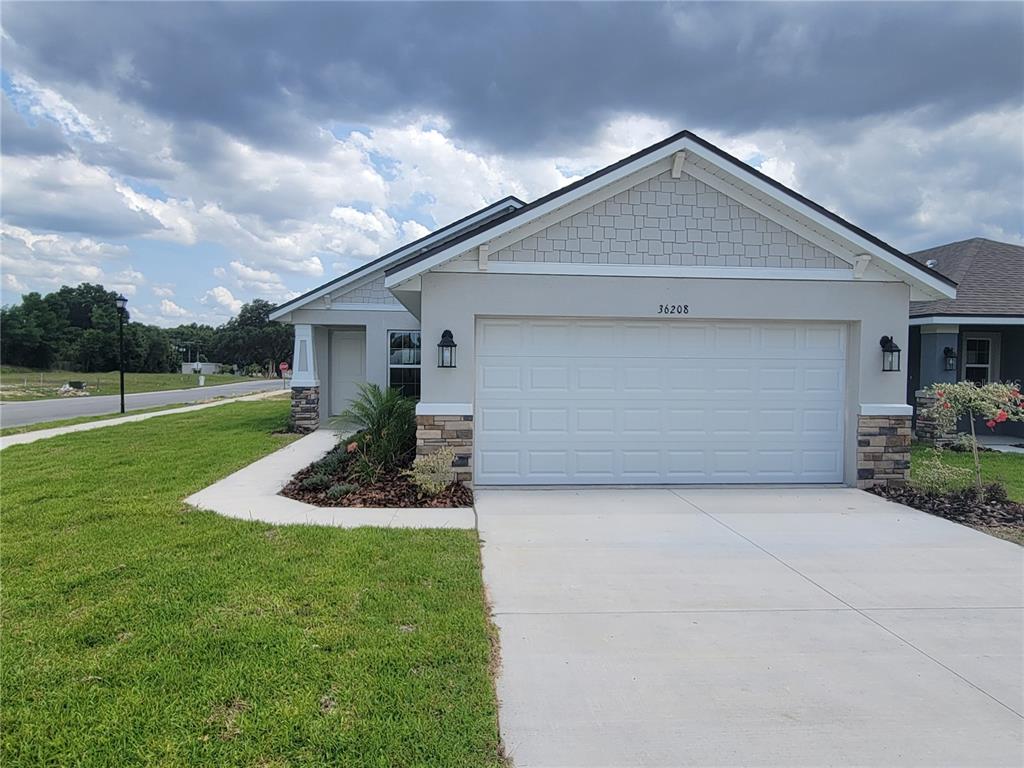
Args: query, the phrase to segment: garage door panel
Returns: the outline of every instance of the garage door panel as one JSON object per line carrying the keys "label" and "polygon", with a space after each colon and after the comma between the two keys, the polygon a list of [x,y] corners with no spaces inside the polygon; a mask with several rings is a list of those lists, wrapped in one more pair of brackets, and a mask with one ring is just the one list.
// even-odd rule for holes
{"label": "garage door panel", "polygon": [[479,320],[477,366],[476,479],[480,484],[806,482],[842,481],[846,329],[840,325],[663,321],[513,320]]}

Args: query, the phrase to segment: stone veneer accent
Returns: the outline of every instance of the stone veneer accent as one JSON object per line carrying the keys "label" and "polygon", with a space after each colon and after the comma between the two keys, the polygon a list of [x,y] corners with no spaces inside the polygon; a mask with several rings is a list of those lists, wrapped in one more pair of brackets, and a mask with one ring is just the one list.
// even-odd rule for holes
{"label": "stone veneer accent", "polygon": [[469,415],[417,415],[417,456],[428,455],[443,447],[450,447],[455,453],[453,464],[456,477],[467,485],[472,485],[473,423],[473,417]]}
{"label": "stone veneer accent", "polygon": [[293,387],[291,391],[291,417],[293,429],[298,432],[303,433],[313,432],[320,427],[319,401],[320,393],[318,385],[313,387]]}
{"label": "stone veneer accent", "polygon": [[935,419],[924,413],[935,405],[937,398],[924,390],[920,390],[915,393],[916,402],[915,435],[920,441],[942,447],[948,446],[953,442],[955,435],[943,430]]}
{"label": "stone veneer accent", "polygon": [[890,486],[905,486],[908,480],[910,465],[911,416],[866,416],[862,415],[858,417],[857,440],[857,487],[865,488],[881,485]]}

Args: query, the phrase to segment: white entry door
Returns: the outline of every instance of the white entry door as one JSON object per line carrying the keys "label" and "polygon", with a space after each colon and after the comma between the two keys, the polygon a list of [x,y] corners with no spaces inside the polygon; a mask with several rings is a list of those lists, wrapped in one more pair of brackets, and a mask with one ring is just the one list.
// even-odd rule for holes
{"label": "white entry door", "polygon": [[479,319],[477,322],[474,481],[479,484],[790,483],[829,483],[843,480],[846,326],[834,323],[708,322],[677,320]]}
{"label": "white entry door", "polygon": [[331,331],[330,364],[330,415],[335,416],[345,411],[352,399],[359,394],[359,386],[366,381],[365,355],[366,351],[366,335],[364,330]]}

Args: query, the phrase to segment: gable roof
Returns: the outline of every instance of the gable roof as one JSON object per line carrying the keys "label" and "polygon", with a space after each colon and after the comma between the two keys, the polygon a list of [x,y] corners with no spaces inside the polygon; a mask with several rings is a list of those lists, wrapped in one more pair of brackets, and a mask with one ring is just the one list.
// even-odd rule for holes
{"label": "gable roof", "polygon": [[782,201],[817,223],[822,224],[850,240],[857,246],[897,267],[932,295],[951,296],[955,294],[955,283],[943,274],[929,268],[880,239],[766,175],[688,130],[684,130],[530,203],[473,229],[467,229],[451,240],[393,264],[386,271],[388,287],[392,287],[496,235],[526,223],[598,188],[602,185],[680,151],[689,151],[713,164],[726,169],[769,196]]}
{"label": "gable roof", "polygon": [[913,258],[923,264],[934,261],[934,268],[958,283],[956,298],[911,303],[910,317],[947,316],[1024,316],[1024,247],[981,238],[973,238],[928,249],[912,254]]}
{"label": "gable roof", "polygon": [[508,196],[456,221],[450,223],[357,268],[277,306],[270,314],[270,319],[275,320],[292,311],[321,297],[334,292],[355,281],[369,277],[374,271],[382,271],[390,265],[401,261],[406,258],[413,257],[426,250],[441,246],[452,241],[465,229],[473,229],[506,215],[512,211],[527,204],[513,196]]}

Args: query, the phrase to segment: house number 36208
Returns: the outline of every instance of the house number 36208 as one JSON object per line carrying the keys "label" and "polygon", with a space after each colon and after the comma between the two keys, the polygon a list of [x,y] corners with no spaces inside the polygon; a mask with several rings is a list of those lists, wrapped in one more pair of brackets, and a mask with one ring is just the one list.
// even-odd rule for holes
{"label": "house number 36208", "polygon": [[688,304],[659,304],[657,314],[662,315],[685,315],[689,313],[689,308]]}

